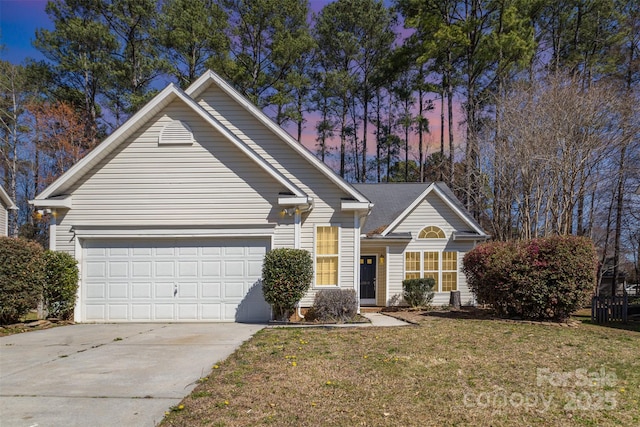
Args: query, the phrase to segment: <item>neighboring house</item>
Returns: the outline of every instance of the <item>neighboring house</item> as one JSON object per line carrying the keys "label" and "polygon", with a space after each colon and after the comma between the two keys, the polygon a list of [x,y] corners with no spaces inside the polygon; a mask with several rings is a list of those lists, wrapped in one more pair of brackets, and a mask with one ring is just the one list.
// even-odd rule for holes
{"label": "neighboring house", "polygon": [[[460,269],[461,256],[477,241],[487,237],[442,184],[406,185],[413,193],[393,207],[375,199],[380,195],[371,193],[368,186],[349,185],[212,71],[205,74],[184,91],[171,84],[97,147],[30,202],[38,208],[51,209],[50,248],[70,252],[80,263],[80,284],[74,320],[81,322],[171,321],[267,321],[271,313],[261,294],[260,280],[263,257],[268,249],[283,247],[307,249],[313,256],[315,276],[312,286],[300,306],[309,307],[318,289],[354,289],[360,294],[361,270],[367,274],[366,281],[376,279],[375,288],[361,295],[362,304],[398,304],[402,278],[419,274],[437,274],[443,292],[438,294],[438,301],[444,302],[447,289],[459,289],[470,299]],[[405,267],[405,257],[426,256],[432,252],[438,252],[438,272],[419,261]],[[445,233],[432,240],[423,239],[420,232],[431,225]],[[387,228],[369,236],[362,233],[376,220]],[[378,265],[375,274],[360,265]]]}
{"label": "neighboring house", "polygon": [[8,236],[8,210],[17,210],[18,208],[9,196],[2,186],[0,186],[0,203],[1,207],[0,212],[0,236]]}

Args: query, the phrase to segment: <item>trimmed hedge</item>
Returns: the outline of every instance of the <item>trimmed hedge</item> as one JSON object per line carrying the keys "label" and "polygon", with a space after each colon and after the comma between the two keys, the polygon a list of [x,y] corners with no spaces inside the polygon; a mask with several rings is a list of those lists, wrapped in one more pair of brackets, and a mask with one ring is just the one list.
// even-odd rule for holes
{"label": "trimmed hedge", "polygon": [[595,287],[598,263],[595,248],[592,241],[586,238],[573,236],[556,236],[517,242],[493,242],[480,245],[466,254],[463,260],[463,267],[470,288],[480,303],[492,305],[498,315],[503,316],[542,320],[562,320],[587,303]]}
{"label": "trimmed hedge", "polygon": [[316,293],[313,304],[308,313],[309,318],[314,320],[325,321],[347,322],[353,320],[357,313],[358,303],[356,293],[353,289],[329,289],[323,290]]}
{"label": "trimmed hedge", "polygon": [[434,294],[433,289],[435,285],[435,280],[432,278],[419,278],[417,279],[406,279],[402,281],[403,291],[403,298],[412,308],[428,306],[432,301]]}
{"label": "trimmed hedge", "polygon": [[264,260],[262,274],[263,281],[262,287],[265,300],[272,306],[275,319],[286,321],[293,314],[296,304],[304,295],[309,288],[313,277],[313,261],[308,251],[299,249],[279,248],[267,252]]}
{"label": "trimmed hedge", "polygon": [[0,237],[0,324],[8,324],[15,323],[23,316],[36,307],[42,294],[44,281],[44,271],[43,248],[35,242],[19,238]]}
{"label": "trimmed hedge", "polygon": [[50,251],[44,252],[45,270],[44,303],[49,316],[65,320],[69,320],[73,315],[76,300],[78,285],[78,273],[77,262],[69,253]]}

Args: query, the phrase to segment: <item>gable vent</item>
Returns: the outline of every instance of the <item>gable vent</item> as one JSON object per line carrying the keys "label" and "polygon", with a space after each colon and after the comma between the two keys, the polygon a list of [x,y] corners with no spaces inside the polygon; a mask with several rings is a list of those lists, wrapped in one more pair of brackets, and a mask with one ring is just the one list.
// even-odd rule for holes
{"label": "gable vent", "polygon": [[174,144],[187,145],[193,144],[193,134],[189,127],[182,121],[175,120],[167,124],[162,130],[161,130],[158,143],[160,145]]}

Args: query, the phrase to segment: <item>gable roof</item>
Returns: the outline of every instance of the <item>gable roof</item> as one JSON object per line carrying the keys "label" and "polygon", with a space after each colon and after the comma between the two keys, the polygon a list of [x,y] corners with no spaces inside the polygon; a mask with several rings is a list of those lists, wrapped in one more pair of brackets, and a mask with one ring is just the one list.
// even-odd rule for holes
{"label": "gable roof", "polygon": [[236,90],[217,74],[211,70],[207,70],[204,74],[193,83],[185,90],[186,94],[195,99],[200,94],[206,90],[212,84],[214,84],[234,100],[261,123],[275,134],[290,147],[301,155],[306,160],[356,201],[369,204],[369,200],[354,187],[338,175],[329,167],[323,162],[315,156],[305,147],[265,114],[255,105]]}
{"label": "gable roof", "polygon": [[418,183],[377,183],[373,184],[352,184],[357,190],[367,197],[370,201],[374,203],[374,207],[366,220],[362,230],[363,234],[379,234],[391,224],[395,218],[402,214],[411,203],[424,192],[426,185]]}
{"label": "gable roof", "polygon": [[356,188],[368,197],[374,203],[374,207],[363,228],[363,233],[370,235],[379,235],[383,237],[392,237],[392,231],[430,194],[434,193],[458,215],[469,227],[469,233],[461,233],[461,236],[485,238],[489,237],[475,219],[469,214],[461,203],[445,183],[441,182],[433,182],[431,183],[390,183],[368,184],[353,184]]}
{"label": "gable roof", "polygon": [[5,207],[10,210],[17,210],[18,208],[7,193],[6,192],[2,186],[0,186],[0,199]]}
{"label": "gable roof", "polygon": [[228,140],[243,152],[260,167],[296,196],[306,197],[306,194],[248,146],[178,87],[171,83],[148,103],[88,154],[50,185],[41,193],[36,196],[36,200],[44,200],[58,192],[62,193],[67,190],[117,147],[155,115],[171,102],[177,99],[182,101]]}

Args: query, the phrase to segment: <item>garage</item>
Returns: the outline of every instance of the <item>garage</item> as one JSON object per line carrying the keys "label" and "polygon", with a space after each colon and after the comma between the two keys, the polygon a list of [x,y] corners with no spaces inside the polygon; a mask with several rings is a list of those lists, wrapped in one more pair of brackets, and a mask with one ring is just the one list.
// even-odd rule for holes
{"label": "garage", "polygon": [[83,241],[81,300],[82,322],[211,322],[215,321],[264,322],[270,319],[270,308],[263,298],[260,280],[264,256],[270,245],[270,238],[160,239],[87,239]]}

